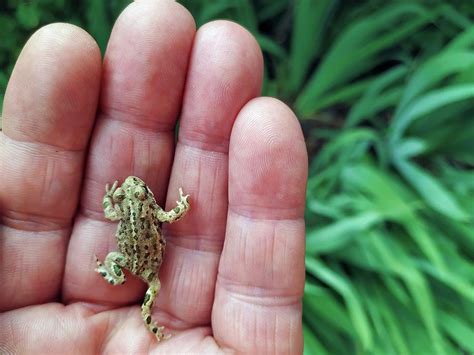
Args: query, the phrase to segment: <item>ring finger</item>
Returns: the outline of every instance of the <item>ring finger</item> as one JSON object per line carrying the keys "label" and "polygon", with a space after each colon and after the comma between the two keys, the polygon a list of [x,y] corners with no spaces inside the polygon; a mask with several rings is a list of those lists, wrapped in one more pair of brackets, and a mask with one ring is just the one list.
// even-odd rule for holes
{"label": "ring finger", "polygon": [[236,117],[241,108],[251,99],[259,95],[261,87],[263,64],[262,54],[257,43],[250,33],[237,24],[226,21],[215,21],[201,27],[196,35],[186,84],[178,143],[169,186],[167,206],[173,207],[178,187],[183,187],[184,191],[191,196],[191,209],[187,216],[177,224],[165,225],[164,231],[168,241],[167,252],[161,274],[163,285],[163,291],[158,299],[159,308],[163,310],[174,319],[180,320],[174,327],[185,327],[210,324],[217,270],[225,233],[227,211],[228,155],[230,135]]}

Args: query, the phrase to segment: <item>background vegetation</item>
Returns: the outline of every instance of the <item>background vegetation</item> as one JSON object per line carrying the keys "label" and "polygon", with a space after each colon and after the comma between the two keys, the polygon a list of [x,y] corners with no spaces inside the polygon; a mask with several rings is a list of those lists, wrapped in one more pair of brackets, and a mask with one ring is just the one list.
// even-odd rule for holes
{"label": "background vegetation", "polygon": [[[229,18],[242,24],[256,36],[265,54],[266,65],[264,94],[282,98],[297,112],[304,129],[310,156],[310,172],[307,197],[307,277],[304,301],[305,354],[474,354],[474,10],[470,0],[412,2],[372,0],[362,1],[308,0],[182,0],[183,4],[193,13],[199,25],[216,18]],[[32,31],[44,24],[55,21],[72,22],[86,28],[104,49],[115,18],[128,1],[5,0],[0,3],[0,93],[4,92],[8,77],[19,51]]]}

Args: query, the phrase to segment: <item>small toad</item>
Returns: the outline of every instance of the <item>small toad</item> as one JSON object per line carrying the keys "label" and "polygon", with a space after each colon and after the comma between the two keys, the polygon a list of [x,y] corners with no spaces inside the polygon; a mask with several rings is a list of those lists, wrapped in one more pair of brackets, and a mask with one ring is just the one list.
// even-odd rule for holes
{"label": "small toad", "polygon": [[95,270],[108,282],[112,285],[122,284],[126,281],[122,268],[126,268],[133,274],[139,277],[149,285],[141,309],[141,314],[147,328],[156,335],[158,342],[169,337],[163,333],[164,326],[159,326],[151,316],[151,309],[160,289],[160,282],[158,276],[158,272],[163,260],[166,242],[160,227],[161,222],[172,223],[182,218],[190,208],[188,200],[189,195],[183,195],[183,190],[179,188],[179,200],[174,208],[167,212],[158,205],[151,190],[140,178],[133,176],[128,176],[121,186],[115,181],[111,188],[106,184],[103,206],[105,217],[112,221],[120,221],[117,229],[116,236],[119,251],[110,252],[106,257],[104,263],[100,262],[96,256],[97,267]]}

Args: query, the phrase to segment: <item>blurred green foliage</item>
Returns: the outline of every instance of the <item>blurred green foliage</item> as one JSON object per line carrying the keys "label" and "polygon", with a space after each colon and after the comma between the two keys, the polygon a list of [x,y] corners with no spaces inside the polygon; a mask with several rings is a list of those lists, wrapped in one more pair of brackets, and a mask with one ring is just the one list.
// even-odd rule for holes
{"label": "blurred green foliage", "polygon": [[[227,18],[239,22],[253,33],[263,49],[266,63],[264,94],[280,97],[297,111],[304,129],[310,156],[310,169],[307,197],[307,277],[304,300],[305,354],[474,354],[474,111],[474,8],[471,1],[421,1],[413,2],[372,0],[364,1],[306,0],[182,0],[200,25],[215,18]],[[87,29],[104,49],[114,20],[127,1],[8,0],[0,6],[0,92],[4,92],[7,78],[18,53],[31,31],[43,24],[57,20],[75,23]]]}
{"label": "blurred green foliage", "polygon": [[1,0],[0,5],[0,108],[8,79],[20,51],[30,35],[38,28],[51,22],[68,22],[84,28],[95,38],[102,50],[105,49],[113,24],[120,13],[130,2],[129,0],[115,0],[111,1],[95,0],[80,1],[76,0]]}

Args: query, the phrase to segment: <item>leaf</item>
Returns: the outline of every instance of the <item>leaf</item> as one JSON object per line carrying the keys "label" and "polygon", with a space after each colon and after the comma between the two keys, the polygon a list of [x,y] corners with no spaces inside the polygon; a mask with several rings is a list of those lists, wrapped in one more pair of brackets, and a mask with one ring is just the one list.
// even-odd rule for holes
{"label": "leaf", "polygon": [[402,98],[397,108],[396,116],[406,108],[407,104],[423,92],[437,84],[443,79],[449,76],[463,71],[468,69],[474,65],[474,53],[466,51],[451,51],[447,50],[446,52],[434,57],[421,66],[414,74],[412,78],[406,87]]}
{"label": "leaf", "polygon": [[444,283],[455,290],[459,295],[463,297],[474,305],[474,284],[470,284],[460,276],[453,273],[448,270],[441,270],[432,265],[424,261],[420,261],[416,264],[418,264],[421,269],[430,275]]}
{"label": "leaf", "polygon": [[278,16],[279,14],[281,17],[281,13],[288,7],[288,3],[287,0],[271,0],[273,1],[269,1],[267,5],[263,7],[258,11],[257,15],[259,22],[269,21],[270,19],[275,18],[279,19]]}
{"label": "leaf", "polygon": [[414,212],[413,198],[408,190],[399,182],[387,174],[380,171],[368,164],[359,164],[345,169],[343,175],[345,181],[366,194],[371,200],[376,210],[383,214],[388,219],[396,221],[402,226],[413,239],[419,247],[422,252],[439,268],[443,268],[445,265],[443,258],[435,242],[431,237],[423,223]]}
{"label": "leaf", "polygon": [[296,92],[301,86],[307,75],[307,72],[312,62],[320,52],[321,45],[324,39],[326,33],[323,29],[327,24],[338,1],[330,0],[301,0],[293,2],[294,10],[293,28],[288,66],[290,72],[289,76],[289,80],[286,87],[290,95]]}
{"label": "leaf", "polygon": [[112,25],[111,24],[107,13],[106,2],[99,0],[91,0],[87,9],[87,18],[89,30],[99,45],[101,49],[102,53],[104,53],[106,48]]}
{"label": "leaf", "polygon": [[222,17],[222,14],[229,10],[236,8],[237,4],[231,1],[215,1],[209,3],[202,7],[202,9],[199,14],[199,17],[196,22],[200,25],[202,25],[212,20]]}
{"label": "leaf", "polygon": [[380,288],[374,286],[369,284],[367,287],[373,296],[371,300],[374,308],[379,312],[384,324],[386,324],[388,333],[389,333],[390,345],[393,345],[396,349],[395,354],[409,354],[408,347],[406,340],[403,334],[403,328],[397,320],[397,316],[401,317],[400,316],[400,311],[394,312],[392,310],[393,308],[388,304],[389,298],[381,295]]}
{"label": "leaf", "polygon": [[307,252],[310,254],[330,253],[343,247],[349,243],[361,233],[365,231],[382,219],[382,216],[373,212],[369,212],[353,217],[347,217],[330,225],[311,231],[307,235]]}
{"label": "leaf", "polygon": [[441,4],[440,9],[439,9],[441,14],[455,24],[461,28],[467,29],[472,27],[472,23],[469,18],[456,9],[448,3],[443,3],[445,4]]}
{"label": "leaf", "polygon": [[32,29],[38,26],[40,19],[40,13],[38,9],[34,3],[30,2],[31,3],[25,2],[19,2],[19,3],[16,9],[16,17],[18,21],[24,28],[28,29]]}
{"label": "leaf", "polygon": [[309,198],[308,196],[307,201],[307,206],[308,210],[318,215],[327,217],[340,219],[343,215],[341,211],[335,206],[330,205],[326,200],[326,203],[318,201],[316,198]]}
{"label": "leaf", "polygon": [[469,215],[464,211],[452,195],[442,184],[429,174],[414,164],[404,159],[396,159],[395,164],[400,172],[411,185],[423,198],[425,202],[435,210],[442,214],[459,221],[465,221],[469,219]]}
{"label": "leaf", "polygon": [[427,146],[426,142],[421,139],[415,138],[405,138],[397,145],[395,154],[398,158],[403,159],[407,159],[421,154],[427,150]]}
{"label": "leaf", "polygon": [[382,51],[395,43],[408,36],[430,21],[431,15],[424,7],[413,4],[398,4],[394,6],[388,7],[348,27],[337,39],[297,99],[295,106],[300,116],[308,116],[314,112],[314,108],[318,101],[331,90],[355,78],[373,67],[381,61],[381,57],[376,56]]}
{"label": "leaf", "polygon": [[378,169],[370,163],[364,163],[366,162],[347,166],[343,171],[342,175],[344,184],[347,184],[347,187],[355,190],[369,197],[376,209],[388,218],[398,220],[402,220],[413,213],[413,196],[411,196],[410,191],[395,178],[381,169]]}
{"label": "leaf", "polygon": [[302,355],[324,355],[328,354],[328,353],[324,347],[319,341],[317,338],[305,324],[303,324],[304,351]]}
{"label": "leaf", "polygon": [[325,265],[313,258],[310,257],[306,259],[306,266],[309,272],[334,288],[345,300],[355,331],[358,336],[364,350],[366,351],[370,349],[372,345],[372,334],[371,329],[364,311],[355,292],[348,281],[341,276],[328,269]]}
{"label": "leaf", "polygon": [[435,90],[423,96],[408,106],[397,115],[396,114],[391,122],[390,135],[391,148],[394,149],[394,145],[399,141],[407,127],[414,121],[444,106],[464,100],[474,98],[474,84],[466,84],[462,85],[449,86],[441,89]]}
{"label": "leaf", "polygon": [[420,272],[414,268],[411,259],[397,244],[381,235],[372,234],[370,239],[373,244],[375,253],[376,251],[384,264],[395,272],[404,280],[409,291],[413,299],[433,342],[438,353],[442,353],[441,338],[437,328],[435,309],[432,295],[426,280]]}
{"label": "leaf", "polygon": [[465,323],[462,319],[451,314],[444,312],[440,316],[440,323],[443,329],[447,334],[464,348],[461,352],[468,353],[474,353],[474,324],[469,325]]}
{"label": "leaf", "polygon": [[357,128],[359,129],[354,129],[342,131],[324,146],[315,159],[316,169],[319,170],[326,165],[334,162],[334,160],[338,155],[340,156],[342,151],[347,150],[353,150],[353,148],[357,142],[377,142],[379,138],[374,130],[363,128]]}
{"label": "leaf", "polygon": [[236,2],[237,18],[240,24],[247,28],[250,32],[254,33],[258,33],[258,24],[257,17],[253,2],[249,0],[240,0]]}
{"label": "leaf", "polygon": [[334,297],[334,293],[325,288],[308,283],[305,284],[305,294],[303,300],[303,308],[309,311],[319,320],[325,319],[334,329],[334,331],[343,332],[352,337],[354,331],[347,313],[343,306],[338,299]]}
{"label": "leaf", "polygon": [[[363,96],[351,109],[345,123],[345,127],[352,127],[358,124],[363,119],[374,115],[391,104],[394,104],[397,100],[390,99],[387,103],[386,96],[383,91],[401,79],[404,78],[407,73],[407,68],[404,66],[396,66],[377,77],[371,84]],[[385,99],[384,105],[380,105],[380,101]],[[399,99],[399,92],[398,90],[395,99]]]}
{"label": "leaf", "polygon": [[[363,79],[354,83],[350,83],[337,89],[323,97],[313,103],[314,111],[317,112],[335,105],[341,103],[350,104],[358,98],[367,88],[373,80],[373,79]],[[297,116],[302,120],[311,119],[313,118],[311,115],[303,116]]]}
{"label": "leaf", "polygon": [[268,37],[265,36],[258,33],[254,35],[263,51],[268,53],[281,60],[285,60],[287,56],[286,50],[280,45]]}
{"label": "leaf", "polygon": [[462,33],[456,37],[446,46],[446,50],[450,51],[465,50],[471,49],[474,45],[474,27],[471,26],[466,30]]}

